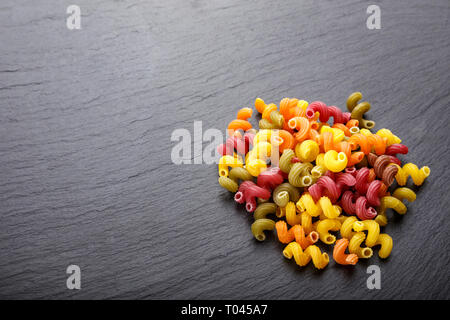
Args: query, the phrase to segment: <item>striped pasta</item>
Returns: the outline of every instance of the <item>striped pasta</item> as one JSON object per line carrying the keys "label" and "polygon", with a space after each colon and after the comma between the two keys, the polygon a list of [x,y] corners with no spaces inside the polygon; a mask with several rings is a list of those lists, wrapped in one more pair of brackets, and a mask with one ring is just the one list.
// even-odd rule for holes
{"label": "striped pasta", "polygon": [[420,169],[414,164],[408,163],[401,167],[397,165],[398,171],[395,178],[400,186],[406,185],[408,177],[411,177],[414,184],[418,186],[422,185],[424,181],[430,174],[430,168],[427,166],[425,166]]}
{"label": "striped pasta", "polygon": [[340,230],[341,226],[341,224],[338,220],[334,219],[323,219],[325,220],[320,220],[317,225],[317,231],[319,234],[320,240],[326,244],[331,244],[335,242],[336,241],[336,237],[328,232],[331,231],[336,231]]}
{"label": "striped pasta", "polygon": [[362,98],[361,92],[354,92],[348,97],[347,102],[347,108],[351,113],[351,118],[358,120],[360,128],[372,129],[375,125],[375,122],[373,121],[363,119],[363,115],[370,110],[371,106],[369,102],[359,102]]}
{"label": "striped pasta", "polygon": [[327,253],[322,253],[318,247],[314,245],[309,246],[303,251],[300,245],[296,242],[292,242],[287,245],[283,251],[283,255],[288,259],[292,259],[293,256],[297,265],[301,266],[305,266],[312,260],[314,266],[318,269],[322,269],[328,265],[329,261],[329,257]]}
{"label": "striped pasta", "polygon": [[264,231],[269,231],[274,229],[275,227],[275,223],[273,220],[262,218],[264,219],[259,219],[254,221],[251,227],[251,230],[255,238],[259,241],[264,241],[266,238]]}
{"label": "striped pasta", "polygon": [[391,237],[387,234],[380,234],[375,244],[375,246],[380,245],[381,247],[378,253],[379,257],[383,259],[385,259],[391,254],[393,246],[393,241]]}
{"label": "striped pasta", "polygon": [[362,248],[361,245],[364,241],[366,237],[366,235],[362,232],[358,232],[353,235],[349,242],[349,252],[355,254],[360,258],[368,259],[369,258],[373,255],[373,251],[371,248],[367,247]]}
{"label": "striped pasta", "polygon": [[367,238],[365,242],[368,247],[370,247],[374,246],[377,240],[380,233],[380,227],[378,223],[373,220],[365,220],[363,221],[357,221],[353,223],[353,228],[356,232],[360,232],[366,230],[367,230],[368,233]]}
{"label": "striped pasta", "polygon": [[355,265],[358,261],[358,256],[355,254],[346,254],[345,251],[348,248],[349,240],[344,238],[343,239],[339,239],[336,243],[333,252],[333,257],[336,262],[337,263],[343,265]]}
{"label": "striped pasta", "polygon": [[231,192],[237,192],[238,188],[238,184],[233,180],[227,177],[221,176],[218,180],[219,183],[222,187]]}
{"label": "striped pasta", "polygon": [[306,235],[304,230],[301,225],[294,225],[292,228],[288,230],[286,222],[282,221],[278,221],[275,225],[276,230],[279,241],[286,244],[292,242],[295,238],[295,240],[302,248],[304,250],[309,246],[317,242],[319,238],[318,232],[313,231]]}
{"label": "striped pasta", "polygon": [[314,166],[310,163],[305,163],[297,162],[299,163],[294,163],[289,172],[288,179],[290,184],[296,187],[306,187],[310,186],[313,182],[313,178],[311,174],[311,170]]}
{"label": "striped pasta", "polygon": [[[364,118],[371,107],[370,103],[363,101],[361,92],[354,92],[347,99],[348,113],[319,101],[309,102],[293,98],[283,98],[279,104],[271,103],[267,104],[260,98],[255,98],[255,108],[261,116],[258,129],[253,129],[250,120],[254,109],[245,107],[239,109],[235,119],[228,123],[226,141],[217,147],[219,176],[218,181],[221,187],[233,193],[235,202],[245,205],[245,209],[253,215],[254,220],[251,226],[252,233],[257,241],[264,241],[269,231],[275,229],[278,240],[285,245],[283,256],[301,266],[307,265],[311,260],[316,268],[322,269],[329,264],[329,255],[317,247],[316,242],[320,239],[324,244],[333,245],[333,257],[337,264],[354,265],[361,259],[371,258],[374,248],[379,246],[378,255],[381,259],[389,258],[393,247],[393,237],[379,230],[388,223],[386,210],[391,208],[400,214],[405,214],[407,209],[403,201],[414,202],[417,196],[412,189],[405,187],[410,176],[414,185],[420,186],[430,174],[430,169],[427,165],[420,168],[411,163],[402,164],[402,155],[408,154],[409,148],[401,143],[401,139],[385,128],[373,133],[369,130],[375,127],[375,122]],[[393,187],[395,179],[399,187]],[[339,231],[341,239],[336,238]]]}
{"label": "striped pasta", "polygon": [[277,210],[277,206],[275,203],[269,202],[265,202],[267,203],[262,203],[257,206],[254,212],[254,216],[253,214],[255,220],[262,219],[266,218],[267,215],[272,214],[276,214]]}
{"label": "striped pasta", "polygon": [[288,183],[283,183],[276,187],[274,191],[273,192],[273,199],[276,204],[281,207],[285,207],[289,201],[296,202],[297,202],[300,197],[300,193],[298,189],[290,184]]}

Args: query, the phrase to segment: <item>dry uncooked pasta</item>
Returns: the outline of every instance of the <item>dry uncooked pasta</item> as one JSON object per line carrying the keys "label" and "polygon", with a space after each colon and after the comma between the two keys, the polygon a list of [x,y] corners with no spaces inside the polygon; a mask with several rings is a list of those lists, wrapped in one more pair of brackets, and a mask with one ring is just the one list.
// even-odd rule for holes
{"label": "dry uncooked pasta", "polygon": [[332,254],[335,263],[342,265],[356,265],[360,259],[370,259],[378,249],[378,257],[384,259],[391,255],[393,248],[393,238],[381,230],[388,223],[386,211],[391,209],[399,214],[405,214],[407,210],[404,200],[411,202],[416,201],[416,194],[409,186],[408,182],[416,186],[422,185],[431,172],[428,166],[419,167],[412,163],[402,164],[401,157],[407,154],[409,149],[393,132],[385,128],[372,132],[376,122],[364,118],[372,106],[367,102],[361,102],[362,96],[361,92],[354,92],[347,99],[347,112],[319,101],[308,102],[294,98],[283,98],[278,105],[273,103],[266,104],[260,97],[255,100],[256,111],[260,114],[258,131],[251,125],[253,109],[246,107],[239,110],[235,119],[228,124],[227,131],[229,135],[226,142],[217,148],[221,156],[218,165],[220,186],[233,193],[236,203],[245,205],[247,211],[253,214],[254,221],[251,226],[251,232],[256,240],[265,242],[267,233],[274,232],[278,240],[287,245],[281,253],[286,259],[293,259],[301,267],[309,265],[310,260],[315,268],[323,269],[330,263],[329,255],[314,244],[319,241],[333,247]]}

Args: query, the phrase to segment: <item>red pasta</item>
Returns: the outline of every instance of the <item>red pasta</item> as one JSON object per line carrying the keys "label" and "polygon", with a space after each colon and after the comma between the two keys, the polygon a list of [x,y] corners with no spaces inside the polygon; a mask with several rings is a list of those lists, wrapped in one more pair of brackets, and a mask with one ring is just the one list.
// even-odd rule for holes
{"label": "red pasta", "polygon": [[240,154],[244,155],[248,152],[250,147],[253,143],[254,134],[249,132],[245,133],[243,139],[242,137],[234,136],[229,137],[224,144],[219,145],[217,149],[219,154],[224,155],[233,155],[235,151]]}
{"label": "red pasta", "polygon": [[308,191],[315,201],[318,201],[322,196],[326,196],[330,198],[331,202],[336,202],[340,195],[340,190],[338,186],[333,179],[328,176],[324,175],[324,176],[320,177],[316,183],[308,188]]}
{"label": "red pasta", "polygon": [[355,207],[356,213],[359,219],[364,220],[368,220],[373,219],[377,216],[377,211],[372,207],[366,207],[368,206],[368,202],[365,196],[360,196],[356,201]]}
{"label": "red pasta", "polygon": [[246,202],[246,210],[249,212],[253,212],[256,208],[256,198],[261,198],[266,200],[270,198],[271,192],[261,187],[257,186],[254,182],[250,181],[243,181],[239,187],[238,192],[236,192],[234,199],[237,203],[242,203]]}
{"label": "red pasta", "polygon": [[319,120],[322,122],[327,122],[331,116],[333,118],[335,123],[347,123],[350,119],[351,114],[347,112],[343,112],[335,106],[328,106],[324,103],[320,101],[314,101],[307,107],[306,112],[306,117],[310,119],[314,118],[316,112],[320,113]]}
{"label": "red pasta", "polygon": [[283,172],[277,167],[273,167],[269,169],[260,173],[257,179],[257,185],[261,187],[270,191],[274,189],[284,181],[283,175],[281,173]]}
{"label": "red pasta", "polygon": [[356,199],[360,196],[356,193],[351,192],[353,191],[345,191],[342,195],[340,202],[342,208],[347,214],[351,215],[355,215],[356,213]]}
{"label": "red pasta", "polygon": [[385,154],[388,155],[394,156],[397,154],[407,154],[409,150],[408,151],[408,147],[402,144],[392,144],[386,148],[386,150]]}

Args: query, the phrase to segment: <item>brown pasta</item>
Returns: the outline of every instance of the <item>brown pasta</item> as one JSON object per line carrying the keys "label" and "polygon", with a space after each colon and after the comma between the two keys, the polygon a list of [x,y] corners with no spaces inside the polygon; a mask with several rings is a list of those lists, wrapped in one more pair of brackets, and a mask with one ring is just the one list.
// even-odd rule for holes
{"label": "brown pasta", "polygon": [[376,175],[379,178],[388,186],[392,184],[396,175],[398,171],[398,167],[394,165],[390,165],[392,162],[390,157],[386,155],[377,156],[370,152],[367,156],[368,163],[373,167]]}

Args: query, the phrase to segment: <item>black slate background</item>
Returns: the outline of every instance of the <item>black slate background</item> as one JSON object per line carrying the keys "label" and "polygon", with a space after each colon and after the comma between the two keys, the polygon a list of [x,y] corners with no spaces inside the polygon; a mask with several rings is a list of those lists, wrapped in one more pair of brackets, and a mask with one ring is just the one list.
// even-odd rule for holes
{"label": "black slate background", "polygon": [[[98,1],[76,0],[82,11],[82,30],[71,31],[66,28],[66,8],[74,1],[1,1],[0,12],[0,298],[54,298],[243,299],[257,298],[278,299],[359,298],[363,299],[450,298],[449,271],[449,200],[448,147],[450,63],[449,0],[415,1],[205,1]],[[264,244],[255,242],[249,230],[252,218],[218,185],[216,165],[174,165],[171,161],[171,133],[180,127],[193,131],[193,121],[203,120],[203,129],[216,128],[223,130],[241,106],[251,106],[257,96],[276,103],[285,96],[324,101],[344,108],[346,97],[358,89],[373,106],[369,118],[377,122],[376,128],[389,127],[411,148],[406,158],[420,165],[429,165],[433,172],[404,217],[395,217],[385,230],[393,237],[395,248],[390,258],[382,262],[377,256],[354,267],[341,267],[332,262],[324,271],[317,271],[310,265],[302,269],[281,256],[282,247],[272,235]],[[82,268],[82,290],[66,290],[66,266],[76,264]],[[366,8],[371,4],[380,4],[382,30],[366,29]],[[381,266],[382,290],[368,290],[366,269],[371,263]]]}

